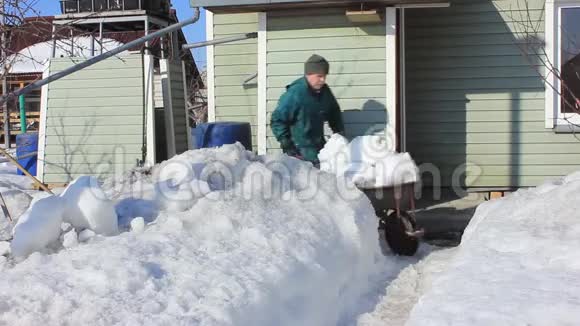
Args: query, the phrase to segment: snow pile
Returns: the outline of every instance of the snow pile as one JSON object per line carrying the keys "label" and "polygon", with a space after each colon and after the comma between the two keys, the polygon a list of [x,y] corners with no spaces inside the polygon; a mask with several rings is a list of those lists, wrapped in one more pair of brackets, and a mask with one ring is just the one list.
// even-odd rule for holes
{"label": "snow pile", "polygon": [[114,205],[106,196],[95,177],[83,176],[78,178],[67,187],[60,197],[64,199],[64,210],[63,214],[64,221],[69,223],[78,229],[90,229],[96,233],[108,236],[118,234],[118,223]]}
{"label": "snow pile", "polygon": [[[43,72],[48,62],[52,56],[53,50],[53,41],[48,41],[35,44],[23,49],[17,53],[8,57],[6,61],[9,66],[9,73],[15,74],[24,73],[36,73]],[[55,57],[78,57],[89,58],[91,54],[91,38],[86,36],[76,37],[73,40],[69,39],[58,39],[56,45]],[[104,38],[102,44],[103,51],[106,52],[124,45],[116,40]],[[95,40],[95,53],[100,53],[101,49],[101,43]]]}
{"label": "snow pile", "polygon": [[162,324],[193,325],[336,325],[345,317],[355,313],[360,297],[369,290],[369,282],[379,271],[380,250],[377,234],[377,220],[370,202],[360,191],[332,175],[315,169],[309,164],[283,155],[260,157],[244,150],[240,143],[215,149],[206,149],[187,152],[147,171],[130,173],[124,182],[108,182],[104,187],[107,194],[114,195],[121,216],[136,232],[124,232],[114,237],[95,236],[86,243],[51,255],[33,254],[17,265],[4,264],[0,282],[1,324],[157,325]]}
{"label": "snow pile", "polygon": [[333,134],[319,154],[319,159],[321,163],[321,170],[344,176],[358,186],[362,188],[377,188],[417,182],[419,178],[419,170],[408,153],[397,153],[389,150],[389,146],[384,137],[373,135],[357,137],[350,142],[339,134]]}
{"label": "snow pile", "polygon": [[413,310],[408,325],[576,325],[580,320],[580,223],[580,201],[576,200],[580,191],[580,172],[526,191],[522,190],[505,198],[488,202],[479,206],[463,237],[461,245],[446,271],[435,280],[430,290],[420,300]]}
{"label": "snow pile", "polygon": [[18,220],[13,230],[13,240],[11,244],[12,254],[17,257],[25,257],[36,251],[40,251],[55,244],[59,238],[62,231],[67,232],[62,239],[62,246],[69,248],[77,244],[77,234],[75,230],[70,231],[61,228],[64,222],[78,230],[89,229],[96,233],[108,236],[118,234],[118,222],[113,203],[107,198],[94,177],[83,176],[79,178],[70,184],[61,195],[42,198],[33,202],[27,210]]}

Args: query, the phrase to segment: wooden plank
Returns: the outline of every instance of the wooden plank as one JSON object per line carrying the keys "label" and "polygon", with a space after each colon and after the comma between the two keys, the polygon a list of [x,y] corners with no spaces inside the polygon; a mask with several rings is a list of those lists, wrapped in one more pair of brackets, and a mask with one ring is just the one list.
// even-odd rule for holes
{"label": "wooden plank", "polygon": [[[377,98],[368,98],[352,99],[348,99],[338,98],[337,100],[340,106],[342,111],[356,110],[373,111],[385,111],[385,97],[379,97]],[[270,112],[274,111],[276,108],[278,103],[278,99],[272,99],[268,101],[267,111]]]}
{"label": "wooden plank", "polygon": [[479,122],[477,121],[486,122],[530,121],[544,121],[544,111],[539,111],[524,110],[522,111],[485,111],[449,112],[445,111],[439,112],[430,112],[414,115],[410,115],[407,120],[411,123],[414,122],[430,122],[434,123],[441,122],[449,122],[453,121],[460,122]]}
{"label": "wooden plank", "polygon": [[[513,30],[517,27],[521,30],[518,24],[511,23],[501,24],[490,24],[483,23],[479,24],[474,24],[454,26],[446,26],[442,27],[438,26],[420,27],[411,27],[407,28],[407,32],[410,37],[417,34],[431,33],[434,37],[441,35],[472,35],[476,36],[484,34],[502,34]],[[536,32],[543,32],[544,28],[543,24],[539,24]]]}
{"label": "wooden plank", "polygon": [[143,73],[140,67],[128,67],[124,68],[116,68],[118,69],[110,68],[103,69],[83,70],[79,71],[72,74],[50,84],[58,83],[64,81],[73,81],[71,80],[82,81],[91,80],[108,79],[113,77],[128,78],[142,78]]}
{"label": "wooden plank", "polygon": [[230,35],[237,35],[247,33],[257,32],[258,26],[254,21],[249,23],[242,23],[222,25],[214,25],[214,34],[216,38]]}
{"label": "wooden plank", "polygon": [[242,97],[250,95],[252,96],[256,96],[258,91],[254,88],[244,88],[240,86],[225,86],[221,87],[221,86],[215,89],[216,98],[218,98],[222,96],[235,96]]}
{"label": "wooden plank", "polygon": [[143,120],[141,116],[128,115],[126,116],[119,116],[114,119],[107,117],[94,116],[82,117],[56,116],[51,116],[47,117],[47,129],[56,128],[66,129],[72,126],[84,126],[88,128],[99,125],[123,126],[132,125],[143,125]]}
{"label": "wooden plank", "polygon": [[437,165],[457,165],[469,162],[478,165],[512,165],[516,163],[523,165],[573,165],[580,164],[580,150],[579,153],[570,153],[554,155],[548,154],[477,154],[465,155],[461,154],[447,155],[444,157],[424,155],[423,153],[411,153],[414,159],[421,162],[431,162]]}
{"label": "wooden plank", "polygon": [[235,116],[221,116],[217,117],[216,115],[216,120],[222,121],[235,122],[248,122],[253,126],[257,126],[257,116],[237,116],[233,115]]}
{"label": "wooden plank", "polygon": [[433,90],[429,87],[420,89],[417,86],[417,90],[407,93],[412,95],[408,98],[419,98],[425,101],[443,101],[456,100],[460,101],[485,100],[505,100],[528,99],[544,99],[544,90],[526,89],[516,89],[496,88],[461,90],[445,90],[444,92],[440,90]]}
{"label": "wooden plank", "polygon": [[[385,97],[386,91],[385,87],[379,86],[370,86],[357,88],[357,87],[340,86],[338,87],[333,87],[332,90],[337,98],[352,98],[350,99],[360,98],[367,99],[365,98]],[[285,90],[285,88],[269,88],[267,98],[270,100],[277,100],[282,94]]]}
{"label": "wooden plank", "polygon": [[[86,135],[89,131],[91,135],[95,136],[120,135],[143,135],[143,126],[138,124],[132,125],[123,126],[123,128],[119,128],[118,126],[112,125],[108,125],[94,126],[66,126],[66,134],[72,136],[81,136]],[[51,136],[57,136],[62,134],[63,132],[62,128],[58,126],[48,126],[46,130],[46,135],[50,137]]]}
{"label": "wooden plank", "polygon": [[423,80],[415,80],[408,84],[408,91],[411,93],[416,90],[430,89],[431,91],[440,90],[464,90],[467,92],[478,90],[482,91],[490,89],[500,89],[517,91],[522,90],[526,91],[543,89],[542,81],[540,78],[518,77],[513,78],[465,79]]}
{"label": "wooden plank", "polygon": [[545,103],[544,99],[500,100],[480,100],[462,101],[458,100],[446,101],[435,101],[435,102],[418,98],[413,97],[407,101],[408,112],[419,114],[426,111],[434,112],[435,111],[457,111],[461,112],[470,111],[533,111],[544,110]]}
{"label": "wooden plank", "polygon": [[[334,62],[330,62],[330,75],[338,74],[375,73],[385,73],[386,68],[386,64],[384,60],[373,61],[369,60],[367,61]],[[296,76],[296,78],[304,74],[304,63],[292,63],[288,64],[270,64],[268,67],[268,76]]]}
{"label": "wooden plank", "polygon": [[446,132],[436,133],[432,132],[428,133],[417,133],[408,136],[408,143],[433,144],[515,144],[534,143],[536,144],[545,143],[549,144],[554,142],[563,143],[580,143],[580,141],[573,134],[556,134],[550,130],[543,132],[532,132],[522,133],[518,132],[506,133],[478,133],[468,132],[470,133],[460,132],[452,133]]}
{"label": "wooden plank", "polygon": [[48,106],[49,110],[56,107],[64,109],[67,108],[75,109],[83,107],[112,107],[135,106],[143,106],[143,99],[142,95],[137,97],[103,97],[87,98],[69,98],[55,99],[49,98],[48,102]]}
{"label": "wooden plank", "polygon": [[257,95],[249,95],[245,96],[221,96],[216,98],[216,107],[247,106],[257,106]]}
{"label": "wooden plank", "polygon": [[379,25],[355,26],[348,26],[344,25],[335,27],[325,27],[313,28],[310,26],[300,26],[289,29],[269,29],[268,34],[268,40],[295,39],[301,42],[305,39],[312,38],[341,37],[354,37],[375,36],[379,35],[385,37],[385,26],[381,24]]}
{"label": "wooden plank", "polygon": [[79,99],[85,99],[105,97],[112,98],[122,98],[131,97],[138,98],[143,96],[143,88],[138,86],[136,87],[127,87],[105,88],[93,88],[89,91],[83,88],[75,89],[51,89],[49,92],[49,101],[60,99],[68,99],[72,98]]}
{"label": "wooden plank", "polygon": [[424,121],[410,122],[408,126],[409,133],[407,134],[410,136],[416,133],[426,133],[442,131],[450,132],[471,133],[476,132],[481,133],[516,132],[536,132],[545,130],[543,121],[517,122],[517,123],[505,121],[497,122],[490,122],[480,121],[476,122],[472,121],[439,122],[435,124],[425,119]]}
{"label": "wooden plank", "polygon": [[338,49],[385,48],[385,40],[384,35],[366,35],[364,36],[330,37],[322,37],[314,39],[302,39],[298,42],[290,39],[272,40],[268,40],[268,52],[277,52],[303,50],[308,50],[317,51],[323,49]]}
{"label": "wooden plank", "polygon": [[[257,72],[257,65],[252,64],[248,65],[225,66],[215,66],[215,77],[224,76],[232,76],[241,75],[246,77],[253,74]],[[221,85],[216,84],[216,87]]]}
{"label": "wooden plank", "polygon": [[[484,34],[475,36],[471,35],[440,35],[436,36],[420,34],[410,36],[407,40],[407,49],[420,50],[429,50],[433,48],[462,47],[481,45],[493,46],[500,45],[509,45],[513,46],[519,44],[516,42],[522,42],[517,39],[519,31],[515,31],[515,33],[506,30],[505,33],[499,34]],[[531,43],[534,41],[530,40],[529,46],[535,44],[539,46],[542,44],[536,43]]]}
{"label": "wooden plank", "polygon": [[526,22],[530,20],[536,22],[543,19],[543,9],[537,9],[525,10],[525,8],[520,8],[520,10],[490,11],[486,12],[475,12],[458,14],[447,10],[441,10],[437,16],[431,16],[422,14],[420,15],[415,14],[411,11],[407,18],[411,21],[407,26],[420,27],[460,25],[471,24],[502,24],[506,22],[512,22],[517,21],[521,23]]}
{"label": "wooden plank", "polygon": [[[336,49],[318,50],[315,52],[333,62],[338,62],[359,61],[362,57],[366,60],[385,60],[386,53],[384,48],[370,48],[366,49],[350,49],[346,51],[343,49]],[[312,54],[312,50],[304,50],[300,51],[292,50],[294,51],[280,52],[269,52],[267,56],[268,62],[272,64],[277,63],[304,63]]]}
{"label": "wooden plank", "polygon": [[96,154],[109,154],[115,150],[128,155],[132,154],[136,154],[141,155],[141,144],[129,144],[113,146],[110,144],[93,144],[80,146],[63,146],[58,144],[51,145],[47,143],[46,148],[46,160],[49,160],[50,155],[59,155],[68,154],[70,155],[72,147],[72,150],[76,149],[79,154],[87,153]]}
{"label": "wooden plank", "polygon": [[228,45],[217,45],[213,47],[215,48],[214,53],[217,56],[230,55],[257,54],[257,44],[254,40],[254,42],[250,44],[239,44],[239,43]]}
{"label": "wooden plank", "polygon": [[465,79],[469,80],[474,79],[487,78],[500,79],[498,78],[528,77],[534,79],[540,79],[540,77],[536,71],[531,67],[527,68],[519,66],[521,67],[486,67],[472,68],[464,67],[459,69],[439,68],[441,67],[422,68],[414,71],[412,66],[407,71],[407,80],[411,82],[429,79],[433,80],[456,79]]}
{"label": "wooden plank", "polygon": [[406,51],[408,56],[413,57],[416,59],[431,57],[462,57],[485,56],[504,56],[521,55],[521,50],[515,45],[470,45],[466,46],[455,46],[430,48],[428,52],[423,49],[411,48]]}
{"label": "wooden plank", "polygon": [[257,115],[257,107],[255,106],[234,106],[230,107],[220,107],[216,108],[216,116],[250,116]]}
{"label": "wooden plank", "polygon": [[215,66],[225,66],[248,65],[257,65],[257,54],[242,54],[240,55],[227,55],[215,56]]}
{"label": "wooden plank", "polygon": [[467,154],[467,155],[476,154],[494,154],[498,155],[517,154],[564,154],[569,153],[574,146],[569,143],[553,143],[549,145],[543,144],[520,144],[516,145],[512,144],[469,144],[465,145],[449,144],[440,144],[436,146],[431,144],[427,145],[421,144],[411,144],[408,146],[410,152],[420,152],[431,155],[435,154],[440,155]]}
{"label": "wooden plank", "polygon": [[108,78],[84,80],[60,80],[55,82],[50,85],[50,91],[51,95],[55,90],[72,89],[81,89],[79,90],[96,89],[103,90],[114,88],[135,88],[142,89],[141,85],[142,81],[141,77],[130,77],[120,76],[113,78]]}
{"label": "wooden plank", "polygon": [[[327,83],[333,88],[339,86],[351,86],[355,87],[374,86],[385,86],[386,82],[386,77],[384,73],[362,73],[360,74],[331,74],[328,76]],[[296,76],[272,76],[268,78],[268,87],[276,88],[277,87],[284,87],[295,80]]]}
{"label": "wooden plank", "polygon": [[[130,55],[128,56],[114,57],[110,59],[99,62],[91,66],[84,69],[84,71],[99,70],[115,69],[120,68],[138,68],[142,67],[141,55]],[[55,72],[63,70],[83,61],[85,59],[71,58],[55,58],[51,59],[50,68],[51,72]]]}
{"label": "wooden plank", "polygon": [[49,109],[50,111],[50,116],[60,116],[77,117],[108,116],[112,117],[132,115],[137,115],[142,116],[143,112],[143,106],[122,106],[120,107],[80,107],[76,109],[55,107]]}
{"label": "wooden plank", "polygon": [[59,134],[60,137],[49,137],[46,142],[47,145],[60,145],[64,146],[77,145],[89,145],[110,144],[112,149],[116,145],[122,145],[143,144],[143,138],[141,134],[123,135],[96,135],[91,133],[90,128],[84,135],[80,136],[69,134],[66,129],[63,134]]}
{"label": "wooden plank", "polygon": [[232,24],[233,25],[238,24],[253,23],[257,24],[258,20],[257,13],[249,13],[227,14],[223,14],[214,14],[214,25],[228,25]]}

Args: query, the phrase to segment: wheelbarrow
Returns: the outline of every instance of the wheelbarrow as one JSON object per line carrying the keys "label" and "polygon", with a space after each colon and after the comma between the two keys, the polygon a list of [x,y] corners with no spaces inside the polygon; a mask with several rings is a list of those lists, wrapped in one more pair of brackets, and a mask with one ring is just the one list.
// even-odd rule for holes
{"label": "wheelbarrow", "polygon": [[394,253],[399,255],[412,256],[417,252],[419,245],[419,240],[424,234],[424,230],[418,228],[414,214],[415,206],[415,202],[414,191],[415,183],[408,183],[399,185],[387,187],[371,188],[365,188],[359,187],[365,194],[371,202],[379,219],[379,232],[383,232],[386,240],[389,246]]}

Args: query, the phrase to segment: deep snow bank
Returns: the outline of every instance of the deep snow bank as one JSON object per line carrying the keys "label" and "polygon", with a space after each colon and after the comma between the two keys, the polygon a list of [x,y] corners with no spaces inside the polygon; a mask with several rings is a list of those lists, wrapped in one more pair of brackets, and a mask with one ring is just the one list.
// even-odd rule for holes
{"label": "deep snow bank", "polygon": [[139,171],[128,174],[124,183],[106,183],[105,191],[117,200],[117,212],[127,227],[147,221],[145,229],[106,238],[97,236],[85,244],[52,255],[32,254],[29,258],[13,266],[4,264],[0,281],[1,323],[35,325],[43,324],[124,325],[335,325],[357,307],[357,302],[370,285],[368,279],[378,271],[380,252],[377,236],[377,221],[369,201],[356,189],[350,188],[334,176],[312,168],[309,164],[286,157],[257,157],[237,144],[216,149],[191,151],[155,167],[152,171]]}
{"label": "deep snow bank", "polygon": [[408,325],[576,325],[580,320],[580,244],[580,172],[546,184],[533,189],[522,190],[505,198],[488,202],[479,206],[463,237],[462,242],[448,269],[434,281],[430,290],[420,300],[413,310]]}

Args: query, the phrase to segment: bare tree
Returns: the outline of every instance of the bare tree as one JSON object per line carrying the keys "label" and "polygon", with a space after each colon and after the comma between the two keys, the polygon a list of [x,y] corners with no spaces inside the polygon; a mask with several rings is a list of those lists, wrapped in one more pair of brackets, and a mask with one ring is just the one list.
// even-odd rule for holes
{"label": "bare tree", "polygon": [[[545,14],[545,5],[541,8],[539,16],[532,13],[539,10],[530,8],[530,5],[527,0],[518,0],[515,8],[511,7],[505,11],[513,24],[513,32],[516,37],[514,42],[528,63],[537,73],[546,86],[553,90],[558,96],[564,112],[580,113],[580,72],[580,61],[580,53],[569,52],[568,54],[573,57],[561,66],[557,65],[551,60],[546,47],[546,43],[543,37],[544,33],[543,29],[544,21],[542,18]],[[573,33],[575,32],[566,30],[558,23],[560,37],[566,40],[567,45],[573,49],[580,50]],[[580,125],[574,123],[568,118],[564,116],[563,119],[571,125],[580,127]],[[552,75],[557,81],[553,82]],[[570,51],[569,47],[566,51]]]}

